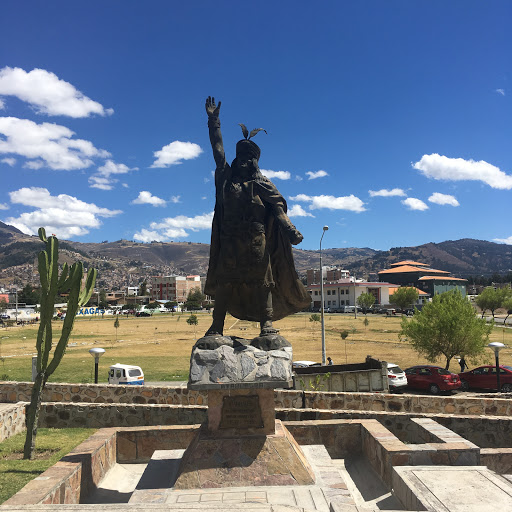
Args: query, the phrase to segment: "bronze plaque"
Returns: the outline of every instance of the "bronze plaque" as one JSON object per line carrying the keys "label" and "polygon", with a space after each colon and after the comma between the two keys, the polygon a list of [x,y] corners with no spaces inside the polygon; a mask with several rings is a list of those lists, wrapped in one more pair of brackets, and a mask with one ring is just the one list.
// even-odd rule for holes
{"label": "bronze plaque", "polygon": [[264,426],[260,408],[258,395],[240,395],[236,396],[224,396],[223,400],[221,416],[220,429],[234,428],[238,429],[253,428],[263,428]]}

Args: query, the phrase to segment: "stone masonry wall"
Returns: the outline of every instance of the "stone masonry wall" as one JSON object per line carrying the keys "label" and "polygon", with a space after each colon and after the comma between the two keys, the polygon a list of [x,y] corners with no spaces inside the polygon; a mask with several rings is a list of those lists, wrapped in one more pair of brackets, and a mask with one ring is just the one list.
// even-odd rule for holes
{"label": "stone masonry wall", "polygon": [[0,404],[0,442],[18,433],[22,432],[25,428],[25,404],[21,403],[13,404]]}
{"label": "stone masonry wall", "polygon": [[[489,395],[472,397],[462,396],[440,396],[374,393],[349,393],[305,392],[294,390],[276,389],[274,393],[276,408],[303,408],[322,409],[412,413],[416,414],[483,415],[512,417],[512,399]],[[182,405],[207,405],[207,391],[189,390],[183,387],[129,386],[120,386],[100,384],[72,384],[48,383],[43,393],[42,402],[51,402],[153,404]],[[26,401],[30,401],[32,382],[0,382],[0,403]]]}

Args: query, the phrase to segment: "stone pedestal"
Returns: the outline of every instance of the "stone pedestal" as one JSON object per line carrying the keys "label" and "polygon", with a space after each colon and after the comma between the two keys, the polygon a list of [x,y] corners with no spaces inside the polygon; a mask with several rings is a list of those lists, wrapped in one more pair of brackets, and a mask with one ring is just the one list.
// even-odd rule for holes
{"label": "stone pedestal", "polygon": [[309,485],[315,482],[314,474],[299,446],[285,427],[275,417],[274,387],[290,387],[292,380],[292,347],[283,337],[274,334],[247,340],[233,337],[212,335],[200,338],[192,350],[188,389],[208,389],[208,421],[203,424],[181,459],[174,489],[211,488],[248,486]]}

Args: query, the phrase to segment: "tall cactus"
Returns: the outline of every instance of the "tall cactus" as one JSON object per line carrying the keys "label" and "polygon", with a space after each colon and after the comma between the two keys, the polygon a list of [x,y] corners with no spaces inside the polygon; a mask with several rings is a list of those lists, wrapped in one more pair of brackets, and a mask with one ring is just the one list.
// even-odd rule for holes
{"label": "tall cactus", "polygon": [[[93,269],[88,273],[87,280],[84,288],[82,288],[83,266],[81,262],[76,262],[70,267],[65,263],[59,278],[58,272],[58,239],[53,235],[47,238],[44,227],[38,229],[39,238],[46,244],[46,250],[40,252],[38,258],[38,268],[41,286],[41,298],[40,321],[36,344],[37,352],[37,373],[32,391],[31,402],[27,409],[26,420],[27,432],[24,449],[24,459],[32,459],[35,446],[35,442],[42,392],[48,379],[54,372],[61,361],[66,349],[78,309],[90,300],[96,280],[97,270]],[[52,347],[52,323],[55,301],[59,293],[69,292],[67,310],[63,325],[61,335],[53,353],[53,358],[49,361],[50,354]]]}

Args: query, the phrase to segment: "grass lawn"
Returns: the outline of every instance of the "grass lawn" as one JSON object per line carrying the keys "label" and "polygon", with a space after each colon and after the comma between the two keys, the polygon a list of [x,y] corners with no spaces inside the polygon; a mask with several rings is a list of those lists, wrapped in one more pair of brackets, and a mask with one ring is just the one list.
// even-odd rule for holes
{"label": "grass lawn", "polygon": [[38,429],[36,440],[36,458],[32,460],[23,460],[23,448],[25,440],[25,432],[18,434],[0,443],[0,504],[16,493],[31,480],[42,473],[64,456],[75,447],[94,433],[95,429]]}
{"label": "grass lawn", "polygon": [[[115,363],[134,364],[142,367],[146,381],[161,381],[184,380],[188,378],[190,353],[196,339],[202,336],[211,323],[211,315],[205,312],[197,314],[199,323],[196,327],[186,324],[187,314],[158,314],[152,317],[138,317],[120,318],[120,327],[116,331],[113,317],[82,319],[76,320],[67,351],[59,367],[49,380],[55,382],[93,382],[94,360],[87,351],[93,347],[102,347],[107,351],[99,361],[99,382],[107,382],[108,367]],[[368,315],[368,326],[363,325],[364,315],[358,314],[357,320],[350,314],[327,314],[325,318],[327,355],[331,357],[335,364],[362,362],[367,355],[398,364],[403,368],[428,361],[415,353],[406,341],[400,341],[398,337],[401,318],[378,315]],[[31,359],[35,349],[37,326],[3,328],[0,332],[0,380],[31,381]],[[293,344],[294,360],[321,361],[321,332],[320,322],[310,322],[310,313],[292,315],[275,323],[281,334]],[[254,322],[240,321],[228,315],[225,325],[225,334],[249,338],[257,336],[260,328]],[[500,353],[500,363],[512,365],[512,330],[495,327],[490,340],[503,342],[508,347]],[[54,345],[62,327],[62,321],[54,321]],[[345,329],[351,332],[345,342],[341,339],[340,332]],[[449,369],[458,372],[459,367],[455,359]],[[487,350],[487,361],[493,361],[492,352]],[[445,366],[441,360],[436,363]]]}

